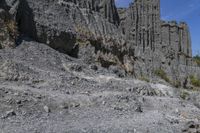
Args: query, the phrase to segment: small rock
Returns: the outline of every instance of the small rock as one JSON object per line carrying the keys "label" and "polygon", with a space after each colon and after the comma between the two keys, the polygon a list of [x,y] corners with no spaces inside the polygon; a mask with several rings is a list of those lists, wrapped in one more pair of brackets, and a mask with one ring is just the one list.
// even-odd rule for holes
{"label": "small rock", "polygon": [[75,103],[74,106],[76,108],[80,106],[80,104],[79,103]]}
{"label": "small rock", "polygon": [[60,106],[61,109],[69,109],[69,104],[65,103],[62,103]]}
{"label": "small rock", "polygon": [[107,103],[104,101],[101,103],[104,105]]}
{"label": "small rock", "polygon": [[42,96],[40,95],[36,95],[37,100],[38,99],[42,99]]}
{"label": "small rock", "polygon": [[190,121],[185,124],[187,125],[185,125],[183,130],[181,131],[185,133],[188,132],[186,133],[192,132],[190,133],[196,132],[194,133],[199,133],[200,128],[200,124],[193,121]]}
{"label": "small rock", "polygon": [[74,85],[75,85],[75,82],[72,81],[71,84]]}
{"label": "small rock", "polygon": [[19,96],[19,93],[14,93],[14,96]]}
{"label": "small rock", "polygon": [[66,94],[70,95],[70,92],[68,91],[66,91]]}
{"label": "small rock", "polygon": [[17,105],[18,104],[21,104],[23,102],[20,100],[16,100]]}
{"label": "small rock", "polygon": [[5,116],[1,117],[4,119],[9,117],[14,116],[16,115],[15,111],[13,109],[11,110],[6,112],[5,115]]}
{"label": "small rock", "polygon": [[98,69],[99,68],[95,65],[91,65],[90,67],[92,70],[97,71]]}
{"label": "small rock", "polygon": [[179,109],[176,109],[175,112],[177,114],[179,114]]}
{"label": "small rock", "polygon": [[121,107],[114,107],[114,110],[123,111],[123,108]]}
{"label": "small rock", "polygon": [[71,64],[70,69],[71,70],[78,72],[81,72],[82,70],[82,66],[81,66],[77,64]]}
{"label": "small rock", "polygon": [[138,112],[142,113],[143,111],[141,105],[138,105],[135,110],[137,112]]}
{"label": "small rock", "polygon": [[45,112],[50,113],[50,110],[48,106],[44,106],[44,108]]}

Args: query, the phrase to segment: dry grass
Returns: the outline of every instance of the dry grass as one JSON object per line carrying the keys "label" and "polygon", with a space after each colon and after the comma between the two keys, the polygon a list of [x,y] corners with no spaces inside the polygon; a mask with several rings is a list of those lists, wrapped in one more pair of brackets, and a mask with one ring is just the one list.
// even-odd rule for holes
{"label": "dry grass", "polygon": [[8,31],[10,36],[14,39],[16,39],[18,35],[18,31],[16,22],[13,20],[9,19],[5,21],[5,23],[7,30]]}
{"label": "dry grass", "polygon": [[150,82],[150,81],[147,77],[143,76],[142,76],[138,79],[142,81]]}
{"label": "dry grass", "polygon": [[193,57],[194,61],[196,62],[199,67],[200,67],[200,55],[197,55]]}
{"label": "dry grass", "polygon": [[166,72],[164,70],[160,69],[159,69],[155,71],[155,75],[156,75],[163,79],[167,82],[168,82],[169,84],[170,80],[167,76]]}
{"label": "dry grass", "polygon": [[196,87],[200,87],[200,79],[195,76],[191,75],[190,78],[191,84]]}

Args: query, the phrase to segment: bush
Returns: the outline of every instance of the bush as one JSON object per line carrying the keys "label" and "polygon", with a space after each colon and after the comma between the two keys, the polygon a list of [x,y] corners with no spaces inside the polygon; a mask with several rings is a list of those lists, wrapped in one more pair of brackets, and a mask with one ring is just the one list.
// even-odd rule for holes
{"label": "bush", "polygon": [[5,21],[6,26],[10,36],[14,39],[16,39],[18,35],[17,25],[15,21],[11,19],[9,19]]}
{"label": "bush", "polygon": [[195,76],[191,75],[190,78],[191,84],[196,87],[200,87],[200,79]]}
{"label": "bush", "polygon": [[180,88],[182,86],[180,81],[179,80],[175,80],[173,83],[173,84],[176,88]]}
{"label": "bush", "polygon": [[197,55],[193,57],[194,61],[196,62],[199,67],[200,67],[200,55]]}
{"label": "bush", "polygon": [[160,69],[159,69],[155,71],[155,75],[156,75],[163,79],[167,82],[170,82],[170,80],[167,76],[166,72],[164,70]]}
{"label": "bush", "polygon": [[143,76],[142,76],[138,79],[142,81],[150,82],[150,81],[147,77]]}
{"label": "bush", "polygon": [[189,96],[190,94],[186,91],[181,91],[180,96],[182,99],[186,100]]}

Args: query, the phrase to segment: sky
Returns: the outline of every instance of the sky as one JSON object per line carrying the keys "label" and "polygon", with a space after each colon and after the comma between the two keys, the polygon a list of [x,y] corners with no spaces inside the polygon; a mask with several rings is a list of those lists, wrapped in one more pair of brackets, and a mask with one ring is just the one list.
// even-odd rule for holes
{"label": "sky", "polygon": [[[161,0],[161,19],[164,20],[170,21],[171,20],[175,20],[179,22],[182,21],[184,21],[189,25],[192,42],[193,55],[200,54],[200,0]],[[115,0],[118,7],[128,7],[129,3],[130,3],[134,0]]]}

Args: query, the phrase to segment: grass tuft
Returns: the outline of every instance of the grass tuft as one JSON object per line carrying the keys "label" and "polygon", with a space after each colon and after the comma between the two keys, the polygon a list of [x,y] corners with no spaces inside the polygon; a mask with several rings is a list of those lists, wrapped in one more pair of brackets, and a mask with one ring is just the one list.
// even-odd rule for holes
{"label": "grass tuft", "polygon": [[142,76],[138,79],[142,81],[150,82],[150,81],[147,77],[143,76]]}
{"label": "grass tuft", "polygon": [[190,78],[191,84],[196,87],[200,87],[200,79],[193,75],[191,75]]}
{"label": "grass tuft", "polygon": [[193,57],[194,61],[196,62],[199,67],[200,67],[200,55],[197,55]]}
{"label": "grass tuft", "polygon": [[186,91],[182,90],[184,91],[181,91],[180,96],[183,100],[186,100],[189,96],[190,94]]}
{"label": "grass tuft", "polygon": [[167,75],[165,71],[161,69],[159,69],[155,71],[155,75],[159,76],[161,78],[167,82],[168,82],[169,84],[170,80]]}

